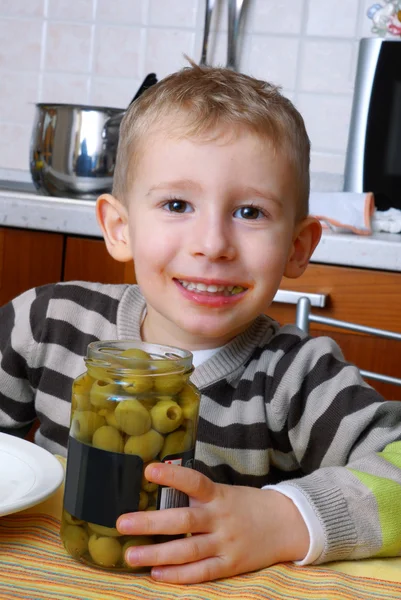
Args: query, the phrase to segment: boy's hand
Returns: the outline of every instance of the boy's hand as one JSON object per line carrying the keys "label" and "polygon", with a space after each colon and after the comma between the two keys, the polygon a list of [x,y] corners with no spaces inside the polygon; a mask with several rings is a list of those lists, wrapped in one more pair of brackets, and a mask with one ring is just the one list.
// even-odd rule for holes
{"label": "boy's hand", "polygon": [[117,522],[117,528],[121,534],[138,535],[166,535],[191,533],[192,536],[157,544],[132,547],[126,552],[126,561],[132,566],[152,566],[151,577],[160,581],[175,583],[197,583],[256,570],[279,562],[304,559],[309,547],[309,535],[305,524],[299,512],[291,500],[274,490],[263,490],[247,487],[217,484],[198,472],[184,467],[158,463],[147,466],[145,477],[150,481],[180,490],[190,496],[190,507],[168,509],[157,511],[143,511],[122,515]]}

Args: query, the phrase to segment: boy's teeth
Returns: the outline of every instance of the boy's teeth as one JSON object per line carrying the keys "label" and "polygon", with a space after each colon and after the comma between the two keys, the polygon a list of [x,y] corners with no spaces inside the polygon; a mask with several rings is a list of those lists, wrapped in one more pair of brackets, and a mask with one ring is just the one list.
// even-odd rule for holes
{"label": "boy's teeth", "polygon": [[246,289],[241,286],[235,286],[211,285],[207,285],[203,283],[190,282],[181,280],[179,280],[180,284],[188,290],[191,291],[198,291],[202,292],[215,293],[222,292],[227,295],[237,294]]}

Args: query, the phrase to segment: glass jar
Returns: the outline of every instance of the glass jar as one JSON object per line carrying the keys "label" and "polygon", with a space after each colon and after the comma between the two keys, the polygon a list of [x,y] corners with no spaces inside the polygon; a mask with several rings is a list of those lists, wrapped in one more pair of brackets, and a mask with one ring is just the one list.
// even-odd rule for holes
{"label": "glass jar", "polygon": [[167,462],[192,468],[194,454],[200,393],[188,379],[193,370],[192,353],[171,347],[132,341],[102,341],[89,344],[85,363],[88,370],[76,379],[73,384],[61,537],[66,549],[74,558],[91,565],[107,569],[135,571],[125,563],[124,554],[129,546],[154,543],[182,536],[122,536],[116,529],[117,518],[123,513],[154,510],[188,505],[188,497],[182,492],[146,481],[143,470],[151,462]]}

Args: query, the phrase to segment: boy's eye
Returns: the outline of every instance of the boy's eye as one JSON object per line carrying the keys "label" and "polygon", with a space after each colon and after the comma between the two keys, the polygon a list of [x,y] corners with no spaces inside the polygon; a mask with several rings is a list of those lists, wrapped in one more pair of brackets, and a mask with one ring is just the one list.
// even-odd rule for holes
{"label": "boy's eye", "polygon": [[173,199],[175,200],[171,200],[164,204],[164,208],[170,212],[182,213],[191,212],[191,206],[186,201],[177,199]]}
{"label": "boy's eye", "polygon": [[250,220],[254,220],[262,218],[264,216],[261,210],[254,206],[242,206],[241,208],[237,209],[234,213],[234,217],[244,219]]}

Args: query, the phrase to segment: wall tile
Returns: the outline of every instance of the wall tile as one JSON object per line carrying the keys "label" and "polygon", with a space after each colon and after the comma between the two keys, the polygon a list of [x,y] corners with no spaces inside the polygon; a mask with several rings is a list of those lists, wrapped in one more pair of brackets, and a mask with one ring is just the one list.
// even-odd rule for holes
{"label": "wall tile", "polygon": [[335,96],[319,94],[312,94],[300,93],[297,102],[297,107],[304,118],[306,126],[311,142],[313,151],[331,151],[337,153],[344,152],[347,144],[349,129],[352,100],[352,96]]}
{"label": "wall tile", "polygon": [[349,93],[353,90],[355,75],[355,43],[350,41],[341,41],[319,40],[318,41],[306,40],[303,46],[303,57],[300,78],[300,90],[305,91],[334,92]]}
{"label": "wall tile", "polygon": [[0,0],[0,16],[8,16],[31,17],[42,17],[44,13],[44,8],[45,0]]}
{"label": "wall tile", "polygon": [[307,34],[313,35],[337,37],[351,37],[355,35],[357,26],[359,0],[309,0],[309,7],[307,25]]}
{"label": "wall tile", "polygon": [[168,26],[176,28],[191,28],[195,27],[196,23],[197,8],[198,4],[197,0],[170,0],[167,2],[164,0],[150,0],[149,24],[152,26]]}
{"label": "wall tile", "polygon": [[148,28],[145,59],[145,73],[155,72],[159,79],[179,69],[188,64],[184,56],[186,54],[191,57],[193,54],[195,34],[189,31],[183,31],[171,29],[156,29]]}
{"label": "wall tile", "polygon": [[299,48],[299,43],[298,39],[268,36],[268,37],[254,35],[251,40],[251,44],[248,69],[251,75],[265,79],[273,83],[284,87],[290,90],[294,88],[296,80],[297,59]]}
{"label": "wall tile", "polygon": [[81,21],[88,21],[93,19],[94,0],[50,0],[48,7],[48,18],[58,20]]}
{"label": "wall tile", "polygon": [[5,169],[16,169],[29,171],[29,148],[32,126],[12,123],[0,123],[0,147],[1,167]]}
{"label": "wall tile", "polygon": [[49,22],[47,32],[47,38],[45,60],[45,66],[46,70],[51,70],[65,72],[85,73],[89,71],[91,58],[90,54],[91,48],[92,26],[84,24],[74,24],[58,22]]}
{"label": "wall tile", "polygon": [[311,170],[314,172],[322,172],[332,174],[343,174],[345,166],[345,152],[337,154],[326,152],[317,152],[311,151]]}
{"label": "wall tile", "polygon": [[0,19],[0,69],[4,68],[16,70],[38,70],[40,65],[42,30],[43,25],[41,21],[9,19]]}
{"label": "wall tile", "polygon": [[31,124],[34,113],[34,104],[37,100],[38,96],[39,80],[39,74],[35,73],[12,71],[0,71],[0,79],[1,83],[0,90],[0,121],[9,122],[14,122]]}
{"label": "wall tile", "polygon": [[89,79],[88,75],[70,74],[46,73],[43,77],[41,93],[40,97],[42,102],[57,103],[84,104],[88,104],[88,91]]}
{"label": "wall tile", "polygon": [[271,33],[294,34],[300,33],[302,23],[304,2],[301,0],[256,0],[251,4],[252,16],[252,25],[253,31]]}
{"label": "wall tile", "polygon": [[138,25],[145,23],[145,18],[148,11],[147,4],[147,0],[113,0],[112,2],[109,0],[98,0],[97,5],[96,19],[100,22],[109,24],[116,23],[127,25],[133,24]]}
{"label": "wall tile", "polygon": [[90,103],[99,106],[107,106],[125,109],[131,101],[143,80],[138,79],[114,78],[99,77],[94,77],[92,81],[90,96]]}
{"label": "wall tile", "polygon": [[102,26],[96,26],[96,32],[94,68],[95,75],[135,78],[140,77],[140,61],[141,37],[145,32],[138,27]]}

